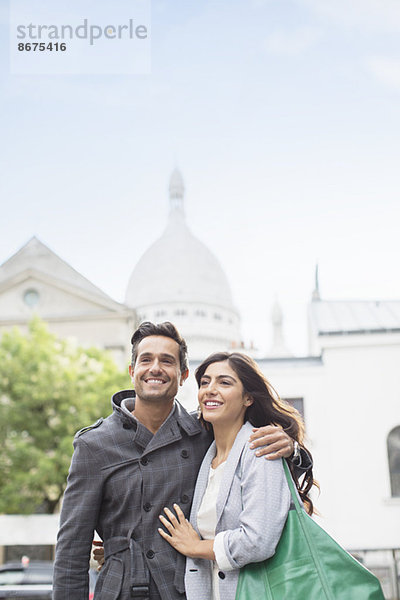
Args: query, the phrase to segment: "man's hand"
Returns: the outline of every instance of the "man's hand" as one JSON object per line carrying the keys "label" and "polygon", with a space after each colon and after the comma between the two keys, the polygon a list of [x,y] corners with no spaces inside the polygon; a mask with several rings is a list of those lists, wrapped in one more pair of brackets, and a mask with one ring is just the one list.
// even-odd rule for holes
{"label": "man's hand", "polygon": [[266,459],[271,460],[279,458],[288,458],[293,454],[294,448],[294,441],[280,427],[268,425],[258,428],[253,428],[253,433],[248,440],[251,441],[250,448],[258,448],[256,452],[256,456],[265,456]]}
{"label": "man's hand", "polygon": [[96,546],[93,551],[93,560],[97,562],[98,564],[97,571],[100,571],[105,561],[104,556],[104,551],[103,542],[101,541],[93,541],[93,546]]}

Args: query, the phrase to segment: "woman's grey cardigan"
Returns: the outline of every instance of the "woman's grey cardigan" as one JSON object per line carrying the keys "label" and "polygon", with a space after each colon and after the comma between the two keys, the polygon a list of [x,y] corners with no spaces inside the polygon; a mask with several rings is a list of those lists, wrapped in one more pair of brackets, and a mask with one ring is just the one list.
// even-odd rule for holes
{"label": "woman's grey cardigan", "polygon": [[[263,458],[257,458],[249,446],[248,440],[254,427],[247,421],[239,432],[227,460],[217,500],[217,524],[214,551],[219,569],[219,588],[221,600],[234,600],[240,568],[248,563],[261,561],[273,555],[285,523],[290,505],[290,494],[281,459],[270,461]],[[207,600],[211,598],[212,590],[211,561],[188,558],[186,566],[185,587],[188,600]],[[210,465],[216,451],[215,441],[205,456],[198,475],[190,518],[192,524],[197,530],[197,515],[208,481]]]}

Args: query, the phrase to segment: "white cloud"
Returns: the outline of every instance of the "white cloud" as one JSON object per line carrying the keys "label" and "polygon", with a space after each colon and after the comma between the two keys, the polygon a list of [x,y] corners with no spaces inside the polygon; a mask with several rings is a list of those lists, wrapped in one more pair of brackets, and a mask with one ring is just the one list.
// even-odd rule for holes
{"label": "white cloud", "polygon": [[268,52],[274,54],[290,56],[294,56],[300,54],[316,44],[317,44],[322,37],[322,30],[314,27],[302,27],[294,30],[278,30],[271,34],[265,41],[263,45]]}
{"label": "white cloud", "polygon": [[368,67],[379,81],[399,91],[400,91],[400,59],[396,59],[381,57],[373,57],[368,62]]}
{"label": "white cloud", "polygon": [[368,31],[400,31],[400,4],[399,0],[297,0],[297,2],[308,7],[320,15],[343,26],[361,28]]}

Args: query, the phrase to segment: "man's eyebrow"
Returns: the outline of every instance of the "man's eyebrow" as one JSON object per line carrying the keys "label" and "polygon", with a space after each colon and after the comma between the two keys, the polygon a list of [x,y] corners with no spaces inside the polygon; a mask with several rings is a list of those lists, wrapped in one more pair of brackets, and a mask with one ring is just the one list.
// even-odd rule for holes
{"label": "man's eyebrow", "polygon": [[167,353],[162,353],[161,356],[163,358],[167,358],[172,359],[176,361],[177,359],[174,355]]}
{"label": "man's eyebrow", "polygon": [[[138,355],[138,358],[150,358],[154,356],[154,353],[147,351],[145,352],[143,352]],[[172,359],[176,361],[177,359],[174,355],[167,353],[161,353],[160,356],[161,358],[165,358]]]}
{"label": "man's eyebrow", "polygon": [[138,355],[139,358],[146,357],[150,357],[154,355],[152,353],[147,351],[148,352],[143,352]]}

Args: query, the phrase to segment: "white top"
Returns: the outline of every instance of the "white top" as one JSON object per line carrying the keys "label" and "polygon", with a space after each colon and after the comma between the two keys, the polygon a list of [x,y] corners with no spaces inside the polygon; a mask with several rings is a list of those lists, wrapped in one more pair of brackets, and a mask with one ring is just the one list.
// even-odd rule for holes
{"label": "white top", "polygon": [[[217,522],[216,504],[226,460],[216,468],[210,467],[208,482],[197,516],[197,524],[199,532],[203,539],[214,539]],[[219,567],[215,561],[211,561],[212,571],[212,583],[213,587],[212,600],[220,600],[219,589],[219,579],[218,575]]]}

